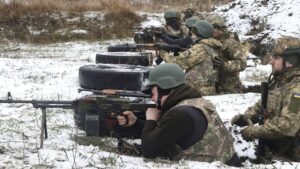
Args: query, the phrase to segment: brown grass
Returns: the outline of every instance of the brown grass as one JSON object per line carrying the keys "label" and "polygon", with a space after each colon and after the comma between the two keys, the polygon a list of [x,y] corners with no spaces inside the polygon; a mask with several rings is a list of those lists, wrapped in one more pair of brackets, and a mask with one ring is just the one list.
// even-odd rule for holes
{"label": "brown grass", "polygon": [[162,0],[154,0],[150,1],[144,0],[12,0],[12,4],[6,5],[0,2],[0,13],[8,12],[12,16],[19,16],[22,14],[30,12],[31,13],[39,13],[44,12],[63,11],[78,12],[91,11],[112,10],[120,7],[129,8],[133,10],[138,10],[152,12],[160,12],[165,10],[169,8],[183,9],[187,7],[191,7],[196,9],[200,11],[210,11],[212,6],[215,4],[225,4],[233,0]]}
{"label": "brown grass", "polygon": [[0,16],[5,17],[12,19],[20,17],[23,15],[44,13],[64,11],[69,12],[77,12],[96,11],[100,11],[105,10],[112,11],[121,7],[124,8],[129,8],[129,5],[127,5],[126,1],[122,0],[14,0],[9,4],[0,3]]}
{"label": "brown grass", "polygon": [[[0,38],[15,39],[25,42],[44,43],[75,40],[98,40],[114,38],[123,38],[132,36],[132,28],[138,25],[143,19],[135,13],[135,11],[162,12],[171,8],[181,10],[187,7],[192,7],[195,9],[202,11],[210,11],[212,4],[221,4],[226,3],[231,0],[151,0],[153,1],[145,0],[11,0],[11,3],[7,4],[0,2]],[[80,19],[84,19],[82,13],[88,11],[102,11],[104,14],[104,20],[99,21],[95,20],[82,22],[72,23],[67,22],[68,19],[72,19],[71,17],[80,17]],[[64,36],[54,33],[62,29],[67,29],[71,31],[75,29],[83,29],[88,31],[89,35]],[[47,32],[35,36],[30,33],[30,28],[39,31],[47,28]],[[68,18],[64,18],[62,12],[66,12],[70,17]],[[56,19],[50,16],[54,14],[60,17]]]}

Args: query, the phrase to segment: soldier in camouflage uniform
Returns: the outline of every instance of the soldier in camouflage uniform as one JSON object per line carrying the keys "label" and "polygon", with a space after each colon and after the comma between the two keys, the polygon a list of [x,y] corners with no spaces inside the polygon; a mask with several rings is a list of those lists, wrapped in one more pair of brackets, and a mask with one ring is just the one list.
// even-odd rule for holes
{"label": "soldier in camouflage uniform", "polygon": [[214,68],[219,70],[219,81],[218,85],[219,93],[225,94],[228,93],[242,93],[242,84],[240,80],[239,75],[240,71],[245,70],[247,62],[246,53],[240,43],[237,41],[232,32],[228,31],[224,19],[220,16],[216,15],[212,15],[206,18],[214,27],[214,31],[213,38],[220,40],[223,46],[219,57],[214,60]]}
{"label": "soldier in camouflage uniform", "polygon": [[257,102],[254,106],[250,107],[244,114],[240,114],[233,117],[232,123],[240,126],[249,125],[241,131],[242,136],[245,140],[250,141],[257,139],[265,139],[267,154],[271,154],[278,157],[286,159],[287,158],[294,161],[300,161],[300,144],[299,140],[300,132],[300,57],[300,39],[289,37],[283,37],[276,40],[275,45],[272,51],[272,75],[269,81],[269,88],[267,104],[267,108],[268,112],[264,113],[264,124],[256,126],[252,125],[258,122],[258,116],[261,109],[261,101]]}
{"label": "soldier in camouflage uniform", "polygon": [[183,38],[187,36],[188,36],[188,32],[189,32],[187,27],[186,26],[186,25],[181,22],[181,16],[180,12],[172,10],[171,10],[164,13],[164,16],[166,23],[163,27],[163,32],[167,34],[171,37],[176,38]]}
{"label": "soldier in camouflage uniform", "polygon": [[183,159],[210,162],[219,160],[229,165],[239,166],[240,162],[233,149],[233,139],[229,132],[224,125],[219,117],[213,104],[209,101],[204,99],[198,91],[185,84],[185,75],[183,71],[177,64],[167,63],[156,67],[150,72],[149,81],[146,87],[145,93],[151,93],[151,100],[155,102],[158,108],[149,108],[146,113],[146,121],[144,122],[136,118],[132,112],[128,111],[122,113],[128,117],[118,116],[119,124],[123,126],[127,124],[137,131],[141,132],[142,146],[142,153],[146,158],[162,157],[166,157],[172,160],[179,160]]}
{"label": "soldier in camouflage uniform", "polygon": [[180,52],[178,56],[174,56],[171,54],[165,54],[161,56],[165,62],[170,63],[175,63],[179,65],[186,70],[186,74],[187,84],[193,87],[202,93],[202,95],[216,95],[216,85],[218,81],[218,70],[213,68],[213,62],[214,58],[219,57],[219,51],[222,47],[221,42],[215,39],[211,38],[213,33],[213,26],[208,22],[204,20],[199,20],[193,25],[192,32],[192,37],[194,40],[194,45],[189,49],[183,52]]}

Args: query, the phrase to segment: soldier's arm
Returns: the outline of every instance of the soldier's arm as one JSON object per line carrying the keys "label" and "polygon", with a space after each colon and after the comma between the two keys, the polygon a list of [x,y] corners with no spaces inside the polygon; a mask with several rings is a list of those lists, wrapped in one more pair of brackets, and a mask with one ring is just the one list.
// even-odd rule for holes
{"label": "soldier's arm", "polygon": [[189,31],[186,25],[185,24],[181,24],[181,29],[183,36],[182,37],[184,38],[189,36]]}
{"label": "soldier's arm", "polygon": [[256,133],[258,138],[264,138],[271,139],[285,136],[294,137],[298,132],[300,128],[300,122],[299,124],[300,118],[300,87],[296,88],[294,88],[288,91],[288,94],[284,97],[283,102],[283,107],[281,111],[281,114],[272,119],[265,121],[264,125],[259,126],[257,129],[257,133]]}
{"label": "soldier's arm", "polygon": [[246,110],[245,115],[251,120],[253,124],[258,123],[258,116],[261,110],[261,100],[259,100],[259,101],[254,104],[254,105],[250,107]]}
{"label": "soldier's arm", "polygon": [[224,62],[223,70],[227,72],[237,72],[242,71],[246,68],[247,64],[246,53],[242,47],[240,43],[235,40],[231,38],[227,39],[226,39],[223,44],[223,49],[222,49],[224,53],[228,58],[229,60]]}
{"label": "soldier's arm", "polygon": [[207,54],[206,50],[200,45],[199,44],[195,45],[189,49],[183,52],[179,52],[179,54],[178,56],[174,56],[171,54],[164,54],[163,57],[164,61],[168,63],[175,63],[182,67],[185,70],[194,66],[206,59],[207,55]]}
{"label": "soldier's arm", "polygon": [[145,126],[143,130],[141,140],[142,138],[142,150],[144,157],[151,158],[162,155],[167,151],[173,146],[174,146],[181,137],[184,136],[194,129],[194,123],[191,117],[189,117],[188,113],[182,111],[176,110],[171,110],[162,116],[159,122],[151,120],[145,120]]}

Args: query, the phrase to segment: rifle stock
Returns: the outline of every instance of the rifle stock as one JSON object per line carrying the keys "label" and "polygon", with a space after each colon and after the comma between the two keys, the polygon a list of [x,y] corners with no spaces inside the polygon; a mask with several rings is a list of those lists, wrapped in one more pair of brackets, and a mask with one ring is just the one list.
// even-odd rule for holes
{"label": "rifle stock", "polygon": [[[259,125],[263,125],[264,123],[264,114],[267,113],[267,106],[268,90],[269,86],[267,82],[262,82],[261,85],[261,110],[259,114],[259,118],[258,119]],[[259,157],[264,157],[265,155],[265,140],[261,139],[259,139],[258,142],[257,153],[255,154]]]}

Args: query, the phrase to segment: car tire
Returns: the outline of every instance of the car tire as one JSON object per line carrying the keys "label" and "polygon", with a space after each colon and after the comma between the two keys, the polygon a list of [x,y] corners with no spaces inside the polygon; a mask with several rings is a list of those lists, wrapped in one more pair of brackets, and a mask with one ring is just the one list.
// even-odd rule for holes
{"label": "car tire", "polygon": [[96,54],[96,64],[100,63],[107,64],[125,64],[134,65],[149,66],[152,64],[151,55],[150,53],[143,53],[125,52],[110,52],[106,53]]}
{"label": "car tire", "polygon": [[135,44],[131,44],[127,43],[125,44],[109,45],[107,49],[108,52],[141,52],[142,50],[143,49],[139,47]]}
{"label": "car tire", "polygon": [[147,79],[149,75],[150,69],[149,67],[138,66],[132,65],[125,65],[119,64],[121,65],[111,64],[96,64],[94,65],[87,65],[80,67],[79,72],[79,83],[80,87],[87,89],[111,89],[128,90],[137,91],[141,90],[143,86],[143,82]]}

